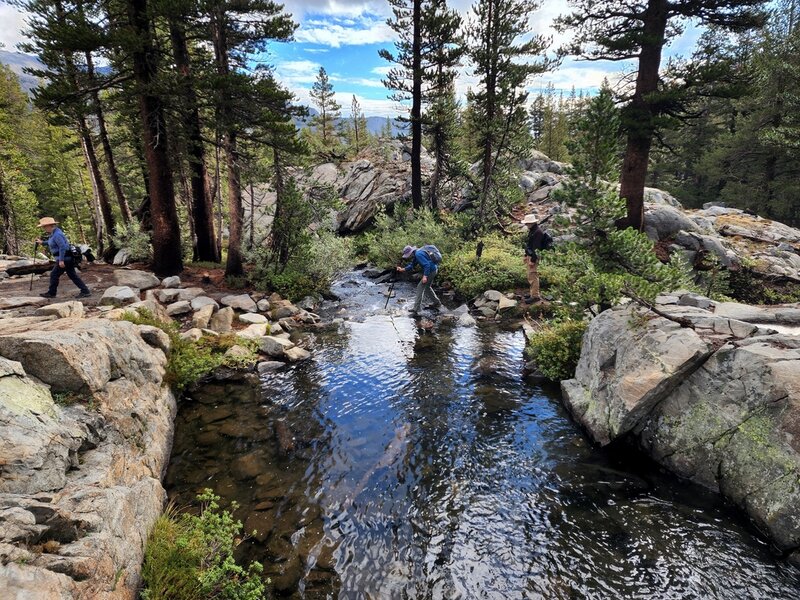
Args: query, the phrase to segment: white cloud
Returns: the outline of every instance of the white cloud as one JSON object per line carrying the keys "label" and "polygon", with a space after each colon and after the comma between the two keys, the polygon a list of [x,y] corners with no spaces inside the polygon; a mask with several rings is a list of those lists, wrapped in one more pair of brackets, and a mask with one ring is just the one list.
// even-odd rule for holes
{"label": "white cloud", "polygon": [[15,51],[16,44],[27,39],[21,34],[25,26],[24,17],[23,13],[11,6],[0,2],[0,43],[6,47],[2,48],[7,51]]}
{"label": "white cloud", "polygon": [[390,70],[394,67],[388,66],[382,66],[374,67],[370,72],[379,76],[383,77],[387,76]]}
{"label": "white cloud", "polygon": [[389,42],[395,39],[395,34],[383,19],[363,18],[353,26],[346,26],[339,20],[309,22],[301,25],[295,34],[295,39],[299,42],[314,43],[335,48],[345,45],[360,45]]}
{"label": "white cloud", "polygon": [[384,88],[383,82],[379,79],[371,79],[355,77],[343,77],[339,75],[332,74],[330,77],[331,82],[349,84],[367,87]]}
{"label": "white cloud", "polygon": [[335,15],[341,17],[347,17],[354,18],[369,15],[384,17],[389,15],[388,3],[383,0],[295,0],[282,0],[286,10],[294,15],[297,20],[302,21],[306,15],[315,14]]}
{"label": "white cloud", "polygon": [[291,89],[296,86],[313,83],[316,79],[321,64],[308,60],[297,60],[295,61],[288,61],[279,63],[275,65],[276,78]]}

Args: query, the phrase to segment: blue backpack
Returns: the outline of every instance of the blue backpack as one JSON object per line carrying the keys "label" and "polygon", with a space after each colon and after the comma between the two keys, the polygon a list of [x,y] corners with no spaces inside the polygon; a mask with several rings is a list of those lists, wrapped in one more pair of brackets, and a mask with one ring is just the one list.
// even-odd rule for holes
{"label": "blue backpack", "polygon": [[428,254],[429,258],[437,265],[441,264],[442,259],[442,255],[438,248],[434,245],[425,245],[420,249]]}

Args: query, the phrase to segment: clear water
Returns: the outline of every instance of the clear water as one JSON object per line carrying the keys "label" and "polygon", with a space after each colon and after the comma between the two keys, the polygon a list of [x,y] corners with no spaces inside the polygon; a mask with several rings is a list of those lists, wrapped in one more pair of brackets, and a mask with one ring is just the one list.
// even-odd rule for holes
{"label": "clear water", "polygon": [[[742,518],[712,494],[662,473],[629,452],[616,456],[592,447],[559,405],[557,391],[526,384],[521,377],[522,334],[490,328],[459,328],[440,323],[429,333],[418,328],[395,299],[384,312],[382,288],[353,275],[342,286],[346,311],[358,318],[309,339],[314,359],[263,378],[259,386],[223,382],[207,386],[181,409],[167,482],[171,498],[184,505],[204,486],[241,505],[236,514],[255,535],[239,546],[242,558],[262,561],[278,592],[297,598],[800,598],[800,576],[758,539]],[[398,285],[401,300],[414,290]]]}

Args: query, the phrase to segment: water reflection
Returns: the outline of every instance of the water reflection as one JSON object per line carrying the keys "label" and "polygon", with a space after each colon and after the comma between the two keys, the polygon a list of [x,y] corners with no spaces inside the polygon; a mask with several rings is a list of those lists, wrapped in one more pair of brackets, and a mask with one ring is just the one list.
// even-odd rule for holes
{"label": "water reflection", "polygon": [[522,336],[503,331],[438,326],[433,333],[419,330],[409,318],[377,312],[358,322],[343,324],[338,332],[317,335],[313,360],[266,377],[259,387],[221,383],[204,388],[180,412],[174,455],[167,479],[171,497],[184,504],[202,487],[212,487],[227,500],[242,504],[237,514],[256,534],[240,548],[244,556],[262,561],[278,592],[304,598],[687,598],[800,597],[797,574],[775,557],[717,498],[698,489],[590,447],[564,413],[552,392],[529,386],[519,379]]}

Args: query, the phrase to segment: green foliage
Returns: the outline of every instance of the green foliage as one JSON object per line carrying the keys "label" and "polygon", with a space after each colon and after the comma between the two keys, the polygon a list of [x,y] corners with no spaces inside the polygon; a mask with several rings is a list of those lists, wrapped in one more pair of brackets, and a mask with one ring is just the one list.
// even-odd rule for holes
{"label": "green foliage", "polygon": [[475,244],[466,244],[454,253],[445,255],[442,264],[442,277],[451,282],[456,291],[464,297],[471,298],[488,289],[504,291],[527,286],[527,269],[523,261],[522,242],[496,236],[484,237],[484,249],[480,258],[475,257]]}
{"label": "green foliage", "polygon": [[[158,319],[147,309],[140,308],[135,311],[128,311],[123,314],[123,319],[129,322],[157,327],[166,333],[170,337],[171,345],[166,368],[165,382],[173,388],[176,393],[181,393],[190,385],[215,369],[222,366],[237,368],[251,366],[256,360],[256,342],[240,338],[231,333],[218,336],[205,336],[197,341],[181,338],[178,324],[174,322],[165,323]],[[235,345],[242,346],[250,351],[251,357],[238,358],[225,356],[225,352]]]}
{"label": "green foliage", "polygon": [[408,244],[418,246],[432,244],[438,247],[446,261],[448,255],[456,251],[463,242],[459,235],[465,225],[462,217],[455,215],[438,215],[428,209],[396,214],[393,218],[380,210],[375,217],[375,226],[369,231],[361,235],[355,245],[355,250],[376,265],[387,268],[399,264],[403,247]]}
{"label": "green foliage", "polygon": [[555,381],[564,380],[573,377],[580,356],[583,335],[587,327],[587,323],[582,320],[567,320],[546,324],[531,337],[528,347],[528,352],[540,372],[547,377]]}
{"label": "green foliage", "polygon": [[562,312],[579,319],[585,310],[596,312],[616,304],[624,294],[651,300],[662,291],[692,287],[689,268],[675,255],[668,264],[663,264],[655,254],[652,243],[646,235],[631,228],[618,230],[614,221],[626,214],[624,202],[607,180],[614,176],[618,162],[619,142],[618,133],[619,117],[608,88],[604,85],[600,93],[589,102],[586,112],[579,121],[577,135],[570,147],[575,160],[569,171],[570,178],[557,197],[576,210],[569,219],[578,241],[556,245],[555,251],[543,253],[543,268],[553,280],[557,296],[564,302]]}
{"label": "green foliage", "polygon": [[[241,540],[242,523],[234,519],[230,511],[220,509],[219,498],[207,489],[196,498],[201,504],[200,514],[179,513],[173,508],[169,508],[156,522],[147,543],[142,571],[144,585],[142,600],[194,600],[198,598],[209,600],[260,600],[266,597],[265,583],[261,578],[262,566],[257,562],[251,562],[246,569],[236,563],[232,553]],[[234,502],[232,512],[238,507]]]}
{"label": "green foliage", "polygon": [[152,259],[153,251],[149,233],[143,230],[139,222],[134,220],[127,224],[122,223],[116,224],[115,233],[112,238],[115,247],[128,249],[131,254],[131,259],[135,261],[148,261]]}

